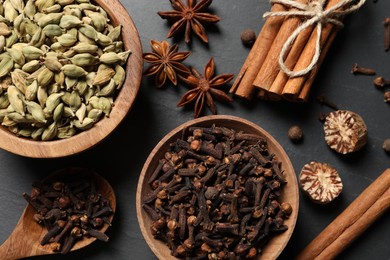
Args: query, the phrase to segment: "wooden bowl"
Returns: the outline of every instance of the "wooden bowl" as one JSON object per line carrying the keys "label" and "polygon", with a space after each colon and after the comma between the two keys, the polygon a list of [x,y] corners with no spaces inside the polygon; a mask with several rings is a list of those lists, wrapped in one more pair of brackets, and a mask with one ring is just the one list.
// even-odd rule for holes
{"label": "wooden bowl", "polygon": [[70,138],[61,140],[45,141],[36,141],[17,136],[0,126],[0,148],[1,148],[13,153],[28,157],[37,158],[51,158],[62,157],[72,155],[88,149],[99,143],[109,135],[122,121],[130,110],[138,93],[141,81],[143,67],[142,48],[137,29],[123,5],[117,0],[96,0],[95,3],[99,5],[106,11],[114,25],[122,24],[122,39],[124,44],[124,48],[131,51],[126,67],[126,79],[123,86],[115,100],[115,105],[112,109],[109,118],[103,118],[90,129],[77,134]]}
{"label": "wooden bowl", "polygon": [[150,185],[147,183],[149,178],[158,164],[159,159],[164,158],[164,154],[168,150],[169,144],[174,142],[181,137],[183,129],[193,126],[210,127],[213,123],[217,126],[222,126],[239,131],[264,136],[268,143],[269,152],[276,154],[278,160],[282,162],[282,167],[287,183],[282,190],[280,200],[286,202],[290,203],[293,209],[292,213],[285,223],[288,227],[288,230],[273,237],[262,249],[262,254],[256,259],[276,259],[285,247],[289,240],[293,232],[297,220],[299,204],[299,196],[297,180],[293,167],[287,155],[281,146],[272,136],[259,126],[253,123],[238,117],[223,115],[216,115],[214,116],[207,116],[187,122],[176,128],[166,135],[156,146],[152,151],[144,164],[139,180],[137,190],[136,204],[137,216],[141,231],[147,243],[156,256],[160,259],[178,259],[171,255],[170,249],[162,242],[154,238],[150,230],[152,222],[150,218],[142,208],[143,197],[147,195],[151,190]]}

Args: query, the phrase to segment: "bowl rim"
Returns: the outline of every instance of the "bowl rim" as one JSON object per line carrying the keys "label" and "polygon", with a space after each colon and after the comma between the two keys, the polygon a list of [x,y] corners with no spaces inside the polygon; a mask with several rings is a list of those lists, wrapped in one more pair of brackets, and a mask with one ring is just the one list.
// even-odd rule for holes
{"label": "bowl rim", "polygon": [[[166,144],[168,140],[172,138],[190,126],[197,125],[209,121],[211,126],[211,121],[216,121],[215,124],[219,121],[227,120],[229,121],[241,123],[249,126],[266,137],[268,145],[270,142],[280,153],[284,155],[285,161],[282,166],[283,169],[288,171],[290,178],[289,184],[293,186],[293,199],[294,207],[292,212],[287,221],[289,221],[287,234],[283,233],[279,235],[285,234],[285,239],[280,243],[276,252],[272,254],[272,257],[264,258],[264,255],[260,255],[255,259],[276,259],[283,251],[290,240],[295,228],[298,219],[299,203],[299,186],[294,168],[288,155],[283,148],[275,138],[260,126],[246,119],[237,116],[225,115],[209,115],[199,118],[190,120],[176,127],[162,138],[151,151],[146,160],[141,171],[137,186],[136,195],[136,210],[139,227],[144,238],[152,252],[160,259],[167,259],[166,255],[162,255],[162,254],[155,244],[159,243],[163,244],[163,242],[155,239],[149,233],[149,227],[145,229],[145,224],[143,216],[147,215],[142,208],[142,193],[144,188],[143,186],[148,168],[151,163],[155,158],[158,151]],[[176,259],[180,259],[170,255],[169,259],[175,260]],[[272,240],[280,236],[271,237]],[[266,245],[263,249],[267,249]]]}
{"label": "bowl rim", "polygon": [[36,141],[32,139],[17,136],[2,126],[0,126],[0,148],[12,153],[23,156],[33,158],[56,158],[70,156],[88,150],[101,142],[111,134],[120,124],[125,118],[134,104],[140,88],[142,77],[143,68],[142,47],[138,31],[133,20],[127,10],[120,2],[116,0],[114,5],[112,0],[94,0],[94,2],[106,11],[112,23],[116,25],[122,24],[122,39],[125,50],[132,50],[125,67],[126,74],[126,78],[123,85],[114,101],[114,105],[109,116],[101,119],[90,129],[79,133],[69,138],[49,141]]}

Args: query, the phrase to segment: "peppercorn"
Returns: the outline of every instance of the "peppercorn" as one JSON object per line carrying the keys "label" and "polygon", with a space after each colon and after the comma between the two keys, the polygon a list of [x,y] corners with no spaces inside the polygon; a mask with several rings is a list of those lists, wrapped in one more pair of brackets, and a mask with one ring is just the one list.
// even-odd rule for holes
{"label": "peppercorn", "polygon": [[303,136],[303,132],[301,128],[299,126],[295,125],[291,127],[290,128],[288,131],[288,136],[291,141],[295,142],[299,142],[301,141]]}
{"label": "peppercorn", "polygon": [[251,29],[246,29],[241,32],[241,40],[244,45],[248,47],[251,47],[254,43],[256,39],[256,35],[255,32]]}
{"label": "peppercorn", "polygon": [[390,138],[388,138],[384,140],[383,145],[384,146],[382,146],[385,152],[390,153]]}

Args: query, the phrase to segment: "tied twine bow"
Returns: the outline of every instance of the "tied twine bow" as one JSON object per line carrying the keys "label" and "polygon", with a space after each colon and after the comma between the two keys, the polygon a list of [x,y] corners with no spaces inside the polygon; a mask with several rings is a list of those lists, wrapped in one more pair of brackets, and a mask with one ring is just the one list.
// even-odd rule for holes
{"label": "tied twine bow", "polygon": [[[320,44],[323,24],[330,23],[342,27],[343,23],[338,19],[341,17],[357,10],[364,4],[366,0],[342,0],[337,4],[326,10],[324,10],[327,0],[310,0],[306,5],[292,0],[270,0],[271,5],[277,3],[297,9],[298,10],[294,10],[275,12],[268,12],[264,13],[263,17],[266,18],[277,16],[295,16],[310,17],[306,21],[296,28],[284,44],[278,59],[280,68],[290,77],[296,77],[308,74],[316,65],[320,56],[321,50]],[[289,50],[289,46],[293,43],[300,33],[313,24],[316,24],[317,34],[315,53],[310,63],[306,68],[299,71],[293,71],[286,67],[284,58]]]}

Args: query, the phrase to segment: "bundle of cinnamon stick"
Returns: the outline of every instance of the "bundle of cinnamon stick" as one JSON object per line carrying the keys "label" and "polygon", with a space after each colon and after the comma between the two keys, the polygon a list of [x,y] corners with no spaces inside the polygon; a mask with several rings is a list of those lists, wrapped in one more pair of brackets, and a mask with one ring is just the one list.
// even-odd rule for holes
{"label": "bundle of cinnamon stick", "polygon": [[[319,39],[320,54],[316,64],[310,72],[302,76],[291,77],[281,70],[278,60],[281,52],[287,40],[303,21],[301,16],[288,15],[286,16],[272,16],[267,19],[256,40],[230,91],[237,96],[246,99],[251,99],[256,96],[262,99],[277,100],[284,99],[298,102],[307,101],[312,84],[324,59],[327,54],[340,27],[332,23],[324,23],[322,29],[321,36],[317,35],[317,30],[315,24],[309,26],[300,32],[297,37],[284,53],[284,63],[289,70],[294,71],[299,71],[308,67],[312,61],[313,57],[316,53],[317,41]],[[295,9],[279,3],[274,3],[271,9],[271,12],[295,11]],[[329,0],[324,4],[323,8],[325,11],[337,5],[341,0]],[[296,0],[296,3],[307,4],[313,0]],[[344,9],[349,6],[343,6]],[[341,20],[342,16],[337,18]]]}

